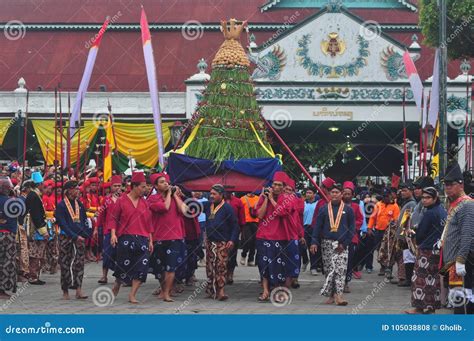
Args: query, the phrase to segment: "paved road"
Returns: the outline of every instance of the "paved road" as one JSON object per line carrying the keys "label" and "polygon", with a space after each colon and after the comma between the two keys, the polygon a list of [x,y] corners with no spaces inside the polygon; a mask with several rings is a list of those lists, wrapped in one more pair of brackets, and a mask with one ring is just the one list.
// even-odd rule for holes
{"label": "paved road", "polygon": [[[308,272],[302,273],[300,280],[301,288],[291,290],[291,303],[280,307],[269,303],[259,303],[257,299],[260,289],[258,282],[258,271],[256,267],[237,267],[233,285],[225,287],[230,299],[224,303],[205,298],[204,288],[205,268],[199,268],[196,274],[199,281],[194,287],[185,287],[185,291],[178,296],[173,303],[166,303],[153,296],[152,292],[157,286],[157,282],[151,274],[146,282],[140,289],[138,295],[140,305],[132,305],[127,302],[129,288],[124,288],[111,303],[111,284],[103,286],[97,284],[101,271],[101,263],[86,263],[83,290],[90,297],[84,301],[73,300],[67,301],[62,300],[59,281],[59,274],[53,275],[46,274],[41,277],[48,283],[43,286],[33,286],[26,283],[20,283],[18,293],[9,300],[0,300],[0,313],[7,314],[133,314],[382,314],[401,313],[410,306],[410,288],[401,288],[386,282],[374,272],[373,274],[363,274],[362,280],[353,280],[351,286],[352,293],[344,295],[350,304],[345,307],[324,304],[325,298],[318,294],[324,279],[323,275],[313,276]],[[452,313],[448,310],[443,309],[439,313]],[[113,277],[109,274],[109,282],[112,283]],[[75,291],[70,291],[72,298]]]}

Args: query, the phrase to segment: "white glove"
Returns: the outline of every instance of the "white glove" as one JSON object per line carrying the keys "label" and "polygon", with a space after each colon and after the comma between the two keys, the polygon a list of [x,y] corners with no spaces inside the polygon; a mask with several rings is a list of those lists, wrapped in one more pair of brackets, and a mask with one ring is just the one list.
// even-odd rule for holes
{"label": "white glove", "polygon": [[456,273],[459,277],[460,276],[464,277],[466,275],[466,271],[465,264],[464,264],[457,262],[455,263]]}

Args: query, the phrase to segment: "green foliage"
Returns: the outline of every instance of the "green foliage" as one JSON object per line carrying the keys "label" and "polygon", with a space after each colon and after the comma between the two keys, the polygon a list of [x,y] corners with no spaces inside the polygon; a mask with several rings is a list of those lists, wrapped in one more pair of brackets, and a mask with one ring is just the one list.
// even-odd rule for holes
{"label": "green foliage", "polygon": [[223,67],[215,67],[211,73],[211,77],[197,111],[203,120],[196,136],[186,150],[186,154],[195,157],[214,160],[218,163],[230,159],[269,157],[269,155],[260,144],[249,122],[252,122],[261,140],[270,148],[266,136],[265,126],[260,117],[260,108],[257,103],[253,84],[250,79],[250,75],[247,68],[237,67],[230,69]]}
{"label": "green foliage", "polygon": [[[474,57],[474,0],[442,0],[447,2],[447,50],[449,59],[456,59],[464,57]],[[437,0],[420,0],[420,6],[419,25],[421,26],[424,37],[424,44],[431,47],[436,47],[440,46],[439,37],[439,12],[437,4]]]}

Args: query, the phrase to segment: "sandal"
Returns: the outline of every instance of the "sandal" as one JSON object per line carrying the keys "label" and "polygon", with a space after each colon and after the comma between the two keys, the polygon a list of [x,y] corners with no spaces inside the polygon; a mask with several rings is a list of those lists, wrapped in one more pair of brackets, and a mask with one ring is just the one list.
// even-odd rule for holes
{"label": "sandal", "polygon": [[261,303],[270,301],[270,299],[269,295],[262,295],[264,294],[260,295],[258,298],[258,301],[261,302]]}

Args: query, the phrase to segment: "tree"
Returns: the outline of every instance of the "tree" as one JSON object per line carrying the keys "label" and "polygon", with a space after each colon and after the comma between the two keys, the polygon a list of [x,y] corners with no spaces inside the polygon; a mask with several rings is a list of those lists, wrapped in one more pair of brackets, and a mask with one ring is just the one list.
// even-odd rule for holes
{"label": "tree", "polygon": [[230,19],[230,28],[225,21],[220,22],[225,39],[213,61],[211,76],[201,101],[198,106],[195,122],[200,125],[195,136],[186,149],[186,154],[195,157],[213,160],[219,163],[225,160],[234,159],[270,157],[271,147],[267,139],[267,133],[265,125],[260,116],[260,108],[257,104],[254,85],[250,78],[249,68],[250,63],[239,40],[241,32],[246,23],[240,24],[234,19]]}
{"label": "tree", "polygon": [[[474,0],[442,0],[447,2],[447,30],[446,34],[447,38],[447,51],[449,59],[454,59],[474,57]],[[431,47],[436,47],[440,46],[439,37],[439,10],[437,4],[438,0],[420,0],[420,7],[419,24],[422,29],[424,37],[424,44]]]}
{"label": "tree", "polygon": [[[339,144],[323,144],[312,142],[308,142],[306,143],[293,143],[289,144],[289,147],[298,158],[302,164],[307,170],[310,167],[316,167],[323,170],[328,168],[331,161],[334,161],[337,154],[344,151],[345,143]],[[274,146],[283,156],[283,170],[298,183],[306,179],[297,163],[286,153],[286,152],[281,146]]]}

